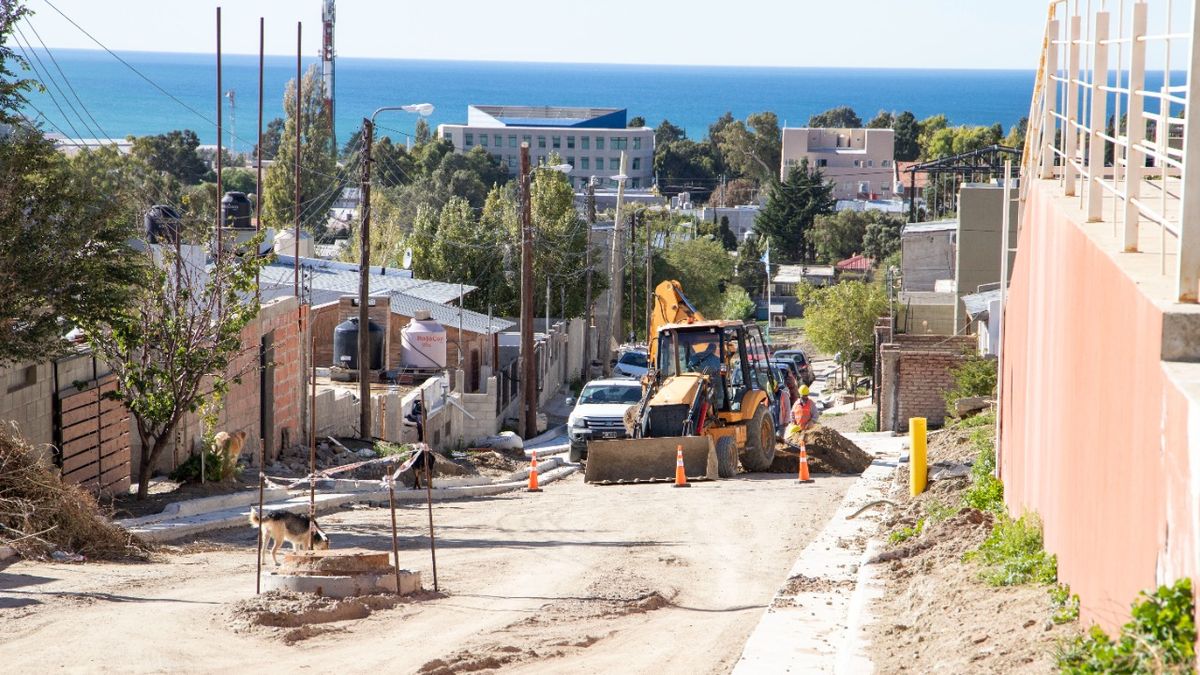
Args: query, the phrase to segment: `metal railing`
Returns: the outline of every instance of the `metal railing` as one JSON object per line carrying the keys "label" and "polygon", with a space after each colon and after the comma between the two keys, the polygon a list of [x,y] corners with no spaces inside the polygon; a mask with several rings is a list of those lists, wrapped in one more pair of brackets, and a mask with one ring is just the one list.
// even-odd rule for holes
{"label": "metal railing", "polygon": [[1188,106],[1200,84],[1191,74],[1200,74],[1200,46],[1194,38],[1200,26],[1196,0],[1190,3],[1179,0],[1057,0],[1051,3],[1031,107],[1023,166],[1022,198],[1032,177],[1057,180],[1066,196],[1077,196],[1089,222],[1111,222],[1122,251],[1148,253],[1157,247],[1162,275],[1175,274],[1177,301],[1195,303],[1200,292],[1200,135],[1187,132],[1200,127],[1200,106]]}

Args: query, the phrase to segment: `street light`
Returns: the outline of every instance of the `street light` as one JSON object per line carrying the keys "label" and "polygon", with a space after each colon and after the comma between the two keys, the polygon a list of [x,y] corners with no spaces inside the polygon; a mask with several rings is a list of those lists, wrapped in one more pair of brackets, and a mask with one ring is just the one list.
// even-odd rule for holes
{"label": "street light", "polygon": [[364,158],[361,189],[362,211],[360,234],[360,270],[359,289],[358,364],[360,409],[360,437],[366,440],[371,438],[371,413],[370,382],[367,374],[370,355],[369,334],[369,280],[370,226],[370,174],[375,118],[379,113],[387,111],[403,111],[428,116],[434,112],[434,106],[428,102],[398,106],[386,106],[378,108],[367,118],[363,120]]}

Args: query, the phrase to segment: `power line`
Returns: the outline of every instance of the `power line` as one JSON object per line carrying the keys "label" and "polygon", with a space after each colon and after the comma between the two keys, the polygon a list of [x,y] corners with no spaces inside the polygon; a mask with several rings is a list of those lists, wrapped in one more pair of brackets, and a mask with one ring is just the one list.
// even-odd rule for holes
{"label": "power line", "polygon": [[52,50],[47,46],[41,37],[32,21],[26,20],[27,24],[45,51],[78,103],[98,130],[102,133],[104,138],[109,136],[83,102],[77,91],[70,82],[66,74],[61,67],[54,55]]}

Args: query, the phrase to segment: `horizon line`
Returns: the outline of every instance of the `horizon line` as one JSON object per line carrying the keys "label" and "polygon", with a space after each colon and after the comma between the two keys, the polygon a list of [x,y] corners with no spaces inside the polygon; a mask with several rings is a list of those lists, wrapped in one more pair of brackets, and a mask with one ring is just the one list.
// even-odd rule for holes
{"label": "horizon line", "polygon": [[[339,56],[337,60],[368,61],[401,61],[435,63],[479,63],[525,65],[561,65],[633,67],[638,66],[685,68],[691,67],[736,69],[743,68],[790,70],[831,70],[948,71],[1036,72],[1036,66],[1027,68],[992,66],[946,68],[930,66],[860,65],[846,66],[808,65],[689,63],[660,63],[638,62],[524,60],[497,58],[483,58],[467,59],[388,56]],[[116,54],[150,54],[215,57],[217,52],[193,51],[172,51],[132,49],[111,49]],[[32,51],[68,51],[107,54],[106,49],[79,47],[45,47],[34,47]],[[228,52],[223,51],[222,57],[236,56],[257,57],[258,53]],[[266,53],[264,57],[280,57],[293,58],[295,53]],[[301,56],[302,61],[320,62],[320,56],[314,54]],[[26,50],[15,50],[19,54]]]}

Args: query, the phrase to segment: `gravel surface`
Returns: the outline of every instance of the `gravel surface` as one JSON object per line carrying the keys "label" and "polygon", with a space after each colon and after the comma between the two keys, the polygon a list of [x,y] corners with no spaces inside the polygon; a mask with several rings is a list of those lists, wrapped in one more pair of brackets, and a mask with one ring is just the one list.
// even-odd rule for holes
{"label": "gravel surface", "polygon": [[[19,562],[0,573],[0,660],[10,672],[41,672],[60,669],[133,672],[237,672],[290,670],[449,673],[499,669],[525,673],[728,673],[749,635],[800,552],[833,513],[854,477],[823,477],[800,491],[786,475],[750,474],[675,491],[668,485],[590,486],[577,473],[535,494],[516,492],[491,498],[435,504],[440,593],[427,592],[399,603],[337,604],[285,598],[254,600],[255,532],[249,527],[214,533],[191,545],[170,549],[145,564],[94,563],[79,565]],[[358,507],[320,518],[335,547],[390,548],[388,510]],[[420,571],[425,588],[433,588],[424,505],[398,508],[401,566]]]}

